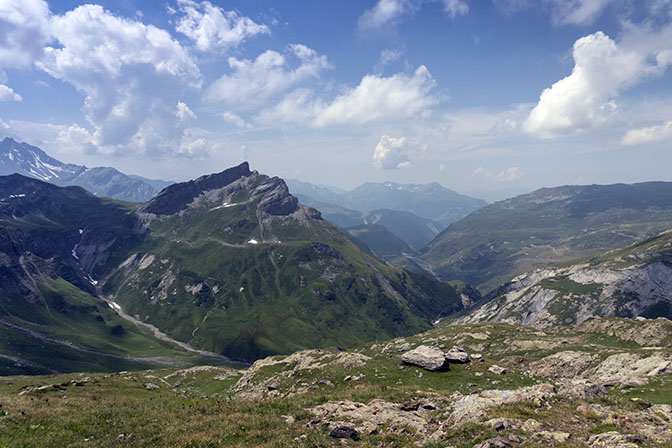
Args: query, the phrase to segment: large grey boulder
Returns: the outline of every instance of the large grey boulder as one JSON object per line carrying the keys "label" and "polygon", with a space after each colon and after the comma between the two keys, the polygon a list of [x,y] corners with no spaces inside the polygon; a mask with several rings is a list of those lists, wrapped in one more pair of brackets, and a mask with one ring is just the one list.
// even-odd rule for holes
{"label": "large grey boulder", "polygon": [[470,358],[467,352],[462,349],[458,347],[454,347],[445,354],[446,359],[451,363],[457,363],[464,364],[470,362]]}
{"label": "large grey boulder", "polygon": [[415,365],[431,371],[449,370],[449,366],[448,361],[443,351],[437,348],[424,345],[421,345],[414,349],[404,353],[401,357],[402,362],[406,364]]}

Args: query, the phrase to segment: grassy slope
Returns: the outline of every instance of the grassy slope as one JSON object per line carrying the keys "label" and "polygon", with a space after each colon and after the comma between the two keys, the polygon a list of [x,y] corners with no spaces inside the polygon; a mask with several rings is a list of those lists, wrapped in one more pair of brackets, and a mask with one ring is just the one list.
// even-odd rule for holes
{"label": "grassy slope", "polygon": [[112,371],[147,368],[162,365],[192,365],[205,360],[191,354],[173,344],[157,340],[148,331],[137,328],[120,317],[102,301],[91,296],[61,279],[49,279],[40,286],[45,303],[27,304],[19,297],[0,296],[0,307],[3,315],[0,327],[0,353],[16,358],[20,361],[0,357],[0,375],[23,373],[40,374],[51,372],[98,371]]}
{"label": "grassy slope", "polygon": [[[400,403],[415,399],[436,400],[437,395],[447,397],[457,391],[464,394],[490,389],[512,389],[548,380],[525,374],[523,365],[557,351],[580,350],[597,354],[602,359],[615,352],[629,351],[647,356],[652,354],[635,343],[604,334],[584,333],[571,328],[542,333],[532,329],[502,324],[479,324],[441,328],[406,339],[410,344],[432,341],[450,345],[461,339],[467,347],[478,346],[484,357],[484,362],[452,366],[450,372],[430,372],[414,367],[399,369],[398,350],[381,348],[384,344],[360,346],[356,351],[373,357],[364,367],[350,368],[331,366],[316,370],[303,370],[277,383],[280,392],[299,383],[316,385],[306,393],[287,397],[271,395],[262,402],[237,400],[230,389],[241,376],[235,375],[225,380],[214,380],[220,370],[202,371],[173,375],[174,369],[107,375],[90,375],[91,381],[80,387],[66,384],[72,379],[81,380],[84,375],[0,378],[0,446],[143,446],[150,447],[339,446],[339,442],[329,438],[326,429],[309,429],[305,426],[314,417],[304,409],[333,400],[350,400],[366,403],[375,398]],[[577,406],[593,403],[614,409],[622,416],[640,409],[631,398],[638,397],[651,403],[666,404],[672,400],[672,376],[668,374],[652,379],[648,386],[610,388],[608,396],[587,401],[558,396],[547,403],[520,402],[491,409],[483,420],[498,417],[536,420],[542,425],[537,429],[570,432],[572,439],[556,447],[580,447],[590,435],[615,430],[625,434],[636,431],[626,417],[606,425],[597,415],[577,413]],[[523,430],[497,432],[479,421],[449,431],[449,444],[458,448],[467,448],[492,437],[514,433],[524,438],[526,447],[548,447],[549,443]],[[363,436],[360,442],[351,442],[349,446],[414,446],[413,431],[394,433],[384,426],[375,434]],[[277,364],[260,369],[255,379],[277,375],[285,364]],[[41,392],[18,395],[26,386],[63,385]],[[495,375],[486,370],[493,364],[503,365],[512,370],[506,375]],[[362,380],[345,382],[345,375],[365,374]],[[144,386],[150,382],[160,386],[159,390],[147,391]],[[464,334],[489,335],[487,340],[473,338]],[[295,418],[293,423],[285,423],[287,415]],[[646,446],[665,447],[670,445],[647,444]],[[334,386],[319,382],[328,379]],[[669,355],[669,347],[662,350]]]}

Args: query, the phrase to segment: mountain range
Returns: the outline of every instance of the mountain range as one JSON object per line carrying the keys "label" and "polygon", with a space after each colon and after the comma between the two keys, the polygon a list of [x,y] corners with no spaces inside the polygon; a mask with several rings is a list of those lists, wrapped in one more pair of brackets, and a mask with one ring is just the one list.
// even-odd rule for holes
{"label": "mountain range", "polygon": [[288,186],[301,202],[319,209],[325,219],[342,228],[356,227],[365,224],[378,224],[386,228],[415,251],[422,249],[428,243],[442,230],[451,223],[486,205],[485,201],[464,195],[443,187],[437,183],[423,184],[399,184],[391,182],[377,183],[367,182],[348,192],[329,187],[321,186],[295,180],[288,180]]}
{"label": "mountain range", "polygon": [[[164,333],[169,341],[191,350],[175,352],[181,356],[192,356],[197,349],[209,356],[222,355],[244,361],[276,353],[287,353],[301,348],[334,345],[350,346],[372,339],[411,334],[430,328],[433,321],[460,310],[480,297],[469,297],[452,285],[384,264],[361,251],[338,229],[322,219],[318,211],[302,205],[289,193],[284,181],[250,171],[247,163],[221,172],[167,187],[149,201],[138,205],[97,197],[78,187],[60,187],[16,174],[0,178],[1,265],[2,330],[31,336],[25,344],[64,333],[78,349],[105,352],[107,343],[131,357],[132,347],[144,334],[143,357],[150,346],[167,348],[170,344],[153,344],[151,336],[120,320],[119,316],[150,325]],[[5,354],[22,361],[24,366],[39,365],[44,369],[61,370],[43,351],[8,344]],[[89,338],[74,325],[60,328],[70,320],[80,320],[100,334],[109,334],[110,341]],[[52,335],[43,334],[43,329],[51,329]]]}
{"label": "mountain range", "polygon": [[138,176],[126,175],[111,167],[98,167],[90,168],[80,165],[64,163],[48,155],[40,148],[24,143],[20,143],[10,138],[6,138],[0,142],[0,175],[19,174],[45,181],[61,186],[80,186],[96,195],[134,202],[143,202],[149,199],[172,182],[148,179]]}

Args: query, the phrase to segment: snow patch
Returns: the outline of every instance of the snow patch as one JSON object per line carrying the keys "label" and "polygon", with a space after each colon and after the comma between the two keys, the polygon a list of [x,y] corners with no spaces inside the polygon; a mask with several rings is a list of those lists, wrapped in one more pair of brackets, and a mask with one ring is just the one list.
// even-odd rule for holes
{"label": "snow patch", "polygon": [[257,245],[258,243],[258,241],[254,239],[250,239],[248,242],[248,244]]}
{"label": "snow patch", "polygon": [[76,252],[76,250],[74,247],[71,252],[72,256],[76,259],[79,260],[79,258]]}
{"label": "snow patch", "polygon": [[120,312],[121,308],[120,305],[119,305],[115,302],[111,301],[113,302],[108,302],[109,307],[115,310],[119,310]]}

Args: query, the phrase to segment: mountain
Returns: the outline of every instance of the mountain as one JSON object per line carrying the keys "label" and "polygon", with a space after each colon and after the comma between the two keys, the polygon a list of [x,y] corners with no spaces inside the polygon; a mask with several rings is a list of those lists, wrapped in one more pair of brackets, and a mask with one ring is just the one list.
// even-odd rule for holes
{"label": "mountain", "polygon": [[625,184],[557,187],[543,189],[489,205],[452,224],[442,232],[418,256],[432,266],[432,270],[443,280],[460,279],[487,292],[516,276],[550,264],[598,254],[605,251],[622,247],[633,242],[669,229],[672,221],[672,182],[649,182],[629,185]]}
{"label": "mountain", "polygon": [[[489,448],[502,447],[670,448],[672,411],[672,322],[661,320],[610,319],[595,319],[579,325],[543,330],[510,324],[492,323],[446,326],[408,337],[367,343],[348,351],[334,347],[260,359],[244,370],[212,366],[155,369],[150,371],[7,377],[0,379],[0,445],[10,447],[121,446],[166,447],[279,447],[302,446],[325,447],[352,446]],[[409,353],[428,352],[428,360],[444,368],[430,371],[432,364],[417,365]]]}
{"label": "mountain", "polygon": [[16,174],[0,178],[0,374],[65,372],[70,371],[107,371],[193,363],[198,361],[194,356],[177,345],[157,339],[149,332],[125,321],[111,306],[95,297],[98,277],[123,260],[126,250],[141,241],[140,227],[132,214],[129,204],[96,197],[79,187],[60,187]]}
{"label": "mountain", "polygon": [[46,181],[61,186],[77,185],[99,196],[103,196],[126,201],[141,202],[146,201],[170,183],[165,181],[145,179],[139,176],[128,176],[113,168],[107,167],[99,167],[89,168],[79,165],[63,163],[49,156],[43,150],[25,143],[19,143],[10,138],[5,138],[0,144],[0,175],[6,175],[16,173]]}
{"label": "mountain", "polygon": [[410,253],[414,251],[403,241],[397,237],[384,227],[376,224],[365,224],[345,229],[348,234],[364,243],[373,253],[384,259],[396,258],[405,253]]}
{"label": "mountain", "polygon": [[410,212],[420,217],[434,221],[439,227],[444,228],[449,224],[466,216],[470,213],[486,205],[485,201],[460,194],[452,190],[443,187],[435,182],[428,184],[399,184],[391,182],[379,183],[373,183],[367,182],[346,194],[344,206],[366,212],[378,209],[386,209]]}
{"label": "mountain", "polygon": [[248,163],[192,181],[172,185],[138,208],[136,212],[146,231],[146,237],[106,279],[104,289],[127,313],[139,316],[182,342],[239,359],[250,360],[273,353],[287,353],[300,348],[334,345],[353,345],[367,340],[416,332],[428,328],[437,317],[463,309],[462,300],[453,287],[423,276],[387,266],[366,255],[336,228],[322,219],[318,211],[300,204],[282,180],[250,171]]}
{"label": "mountain", "polygon": [[438,227],[445,228],[448,224],[465,216],[477,209],[486,205],[485,201],[460,194],[452,190],[443,187],[436,182],[428,184],[399,184],[391,182],[379,183],[367,182],[348,192],[329,187],[318,186],[307,182],[293,180],[288,182],[289,189],[304,203],[315,202],[357,211],[365,213],[380,209],[410,212],[418,216],[435,222]]}
{"label": "mountain", "polygon": [[440,230],[435,222],[425,218],[422,218],[410,212],[387,209],[373,210],[363,215],[363,220],[365,224],[374,224],[382,226],[386,228],[393,234],[405,242],[415,251],[420,250],[436,237]]}
{"label": "mountain", "polygon": [[553,325],[568,325],[580,323],[593,318],[614,316],[625,317],[665,318],[672,319],[672,231],[668,231],[622,249],[561,265],[544,268],[518,277],[493,294],[493,299],[455,322],[475,322],[488,321],[513,323],[544,328]]}
{"label": "mountain", "polygon": [[[141,336],[134,323],[118,323],[121,317],[157,328],[186,350],[203,350],[244,360],[311,347],[331,345],[352,346],[368,340],[410,334],[430,328],[434,320],[462,309],[464,298],[454,287],[424,276],[388,266],[363,253],[339,230],[321,218],[318,211],[301,205],[282,180],[252,172],[246,163],[225,171],[167,187],[149,201],[139,205],[94,196],[79,187],[60,187],[16,174],[0,178],[0,260],[2,264],[0,320],[12,320],[3,330],[42,335],[39,319],[47,315],[54,333],[62,332],[80,344],[87,344],[86,333],[53,311],[53,307],[72,310],[71,319],[97,325],[101,334],[112,331],[127,334],[129,343]],[[156,345],[148,333],[144,345],[138,341],[139,350]],[[18,347],[3,352],[18,359]]]}

